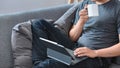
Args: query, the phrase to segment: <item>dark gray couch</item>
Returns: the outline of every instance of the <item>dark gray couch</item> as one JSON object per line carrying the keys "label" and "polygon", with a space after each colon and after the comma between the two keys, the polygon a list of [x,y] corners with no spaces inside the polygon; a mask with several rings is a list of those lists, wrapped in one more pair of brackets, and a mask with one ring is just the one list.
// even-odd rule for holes
{"label": "dark gray couch", "polygon": [[[13,27],[17,24],[21,22],[22,22],[32,19],[45,18],[49,19],[53,19],[54,21],[56,20],[66,12],[72,5],[63,5],[61,6],[53,7],[49,8],[41,9],[29,11],[16,13],[3,15],[0,15],[0,68],[13,68],[13,63],[14,65],[13,58],[14,60],[13,56],[11,42],[11,35],[12,31],[11,33]],[[111,68],[120,68],[120,65],[116,64],[114,64],[109,67]]]}

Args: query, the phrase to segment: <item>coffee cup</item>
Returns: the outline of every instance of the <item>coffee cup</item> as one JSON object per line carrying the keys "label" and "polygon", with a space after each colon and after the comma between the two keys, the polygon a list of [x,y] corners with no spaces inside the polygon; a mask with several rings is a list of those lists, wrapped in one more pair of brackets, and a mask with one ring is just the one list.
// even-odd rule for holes
{"label": "coffee cup", "polygon": [[99,14],[98,5],[96,4],[88,4],[88,16],[91,17],[99,16]]}

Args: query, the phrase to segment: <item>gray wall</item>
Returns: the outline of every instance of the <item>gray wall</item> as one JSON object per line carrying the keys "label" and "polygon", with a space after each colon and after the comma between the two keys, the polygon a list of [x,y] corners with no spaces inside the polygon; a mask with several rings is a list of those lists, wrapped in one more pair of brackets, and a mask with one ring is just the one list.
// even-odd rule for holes
{"label": "gray wall", "polygon": [[0,14],[12,13],[17,12],[24,11],[28,11],[33,9],[37,9],[47,7],[58,5],[65,4],[67,4],[67,0],[0,0]]}

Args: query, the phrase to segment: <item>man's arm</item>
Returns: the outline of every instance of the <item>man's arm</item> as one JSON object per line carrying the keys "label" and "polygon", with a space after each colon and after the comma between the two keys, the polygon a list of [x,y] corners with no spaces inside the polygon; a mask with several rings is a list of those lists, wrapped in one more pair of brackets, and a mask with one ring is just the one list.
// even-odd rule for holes
{"label": "man's arm", "polygon": [[85,23],[88,19],[88,14],[87,16],[88,13],[87,9],[86,11],[87,5],[85,5],[84,9],[82,9],[79,13],[80,18],[79,19],[77,23],[78,24],[73,25],[73,27],[71,29],[69,33],[69,35],[72,41],[73,40],[74,41],[78,40],[78,39],[80,36],[82,32],[83,27]]}
{"label": "man's arm", "polygon": [[[119,43],[107,48],[96,50],[95,51],[97,55],[97,57],[109,57],[120,56],[120,41]],[[119,35],[119,41],[120,39],[120,33]]]}
{"label": "man's arm", "polygon": [[84,22],[79,20],[77,24],[72,26],[72,27],[69,33],[70,39],[74,41],[77,41],[80,36],[81,35],[84,24]]}
{"label": "man's arm", "polygon": [[[74,55],[79,56],[77,57],[83,56],[87,56],[92,58],[99,57],[111,57],[120,56],[120,43],[119,43],[117,44],[116,44],[110,47],[96,50],[92,50],[86,47],[82,47],[78,48],[74,51]],[[120,39],[120,33],[119,35],[119,41]]]}

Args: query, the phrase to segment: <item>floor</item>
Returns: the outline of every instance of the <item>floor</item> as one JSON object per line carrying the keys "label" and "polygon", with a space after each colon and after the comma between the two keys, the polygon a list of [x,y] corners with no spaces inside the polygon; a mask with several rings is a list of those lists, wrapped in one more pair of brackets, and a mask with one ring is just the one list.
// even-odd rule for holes
{"label": "floor", "polygon": [[42,8],[49,7],[57,5],[67,4],[67,0],[0,0],[0,14],[14,13],[15,12],[28,11],[30,10]]}

